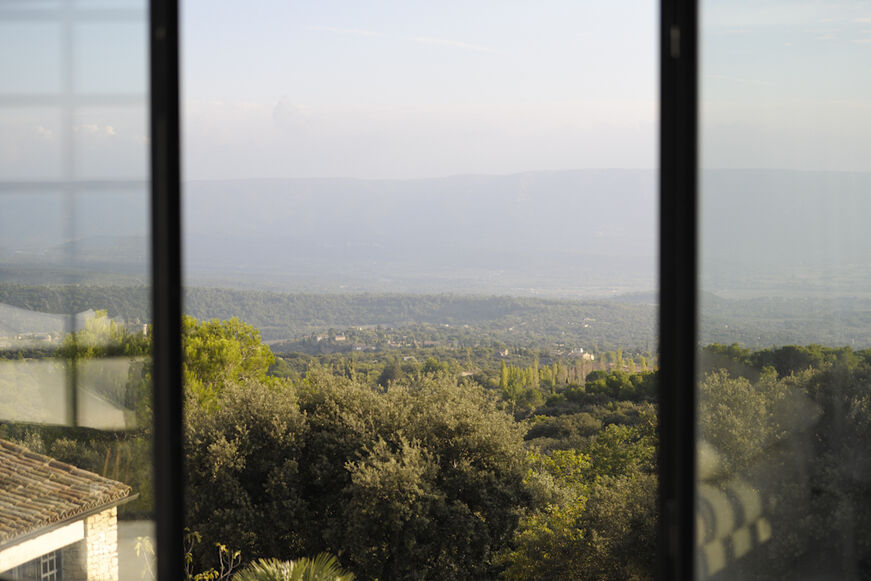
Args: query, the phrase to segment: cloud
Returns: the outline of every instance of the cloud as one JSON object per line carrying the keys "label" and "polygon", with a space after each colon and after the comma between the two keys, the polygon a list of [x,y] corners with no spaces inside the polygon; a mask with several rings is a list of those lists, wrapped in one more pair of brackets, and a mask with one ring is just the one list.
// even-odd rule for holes
{"label": "cloud", "polygon": [[117,135],[114,127],[110,125],[106,125],[102,126],[98,124],[87,123],[74,126],[74,132],[79,133],[83,133],[89,135],[101,135],[111,137]]}
{"label": "cloud", "polygon": [[414,37],[408,37],[408,40],[422,44],[426,44],[444,46],[448,47],[487,53],[496,53],[496,51],[488,47],[465,42],[461,41],[431,37],[421,36],[416,36]]}
{"label": "cloud", "polygon": [[47,128],[42,125],[38,125],[36,128],[36,132],[38,136],[44,139],[49,141],[53,140],[54,135],[53,131]]}
{"label": "cloud", "polygon": [[374,31],[362,29],[351,29],[332,27],[323,27],[319,26],[317,27],[312,27],[312,30],[329,32],[334,34],[370,37],[377,37],[381,35]]}
{"label": "cloud", "polygon": [[273,108],[272,113],[272,117],[275,124],[279,127],[285,129],[298,128],[305,120],[305,115],[301,108],[295,104],[287,97],[282,97]]}

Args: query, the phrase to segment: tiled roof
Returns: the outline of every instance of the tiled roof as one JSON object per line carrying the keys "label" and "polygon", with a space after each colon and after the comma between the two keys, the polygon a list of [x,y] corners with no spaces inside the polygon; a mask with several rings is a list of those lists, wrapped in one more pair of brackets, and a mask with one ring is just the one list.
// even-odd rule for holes
{"label": "tiled roof", "polygon": [[4,440],[0,439],[0,546],[28,534],[37,532],[42,528],[72,520],[81,515],[114,505],[130,495],[132,489],[124,484],[75,467],[44,455],[34,453],[25,448]]}

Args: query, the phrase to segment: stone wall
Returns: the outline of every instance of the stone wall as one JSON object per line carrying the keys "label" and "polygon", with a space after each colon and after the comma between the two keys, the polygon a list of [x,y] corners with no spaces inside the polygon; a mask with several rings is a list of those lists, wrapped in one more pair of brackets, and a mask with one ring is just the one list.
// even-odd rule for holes
{"label": "stone wall", "polygon": [[84,539],[57,549],[57,544],[49,544],[41,549],[49,552],[42,556],[6,571],[0,573],[4,577],[16,578],[39,579],[41,569],[41,560],[55,553],[59,558],[59,565],[64,581],[119,581],[117,508],[111,508],[86,518],[82,523],[83,527]]}
{"label": "stone wall", "polygon": [[117,508],[112,508],[87,518],[85,522],[85,567],[87,572],[86,581],[117,581],[119,576],[118,553]]}

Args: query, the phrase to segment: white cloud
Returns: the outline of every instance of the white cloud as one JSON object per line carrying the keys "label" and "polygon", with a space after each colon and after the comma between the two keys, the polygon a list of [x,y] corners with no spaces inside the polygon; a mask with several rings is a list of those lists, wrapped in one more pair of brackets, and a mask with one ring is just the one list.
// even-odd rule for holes
{"label": "white cloud", "polygon": [[46,140],[49,141],[53,140],[54,136],[54,132],[42,125],[36,126],[36,131],[37,135]]}
{"label": "white cloud", "polygon": [[74,131],[77,133],[85,133],[91,135],[99,134],[100,130],[99,125],[95,124],[81,124],[74,127]]}
{"label": "white cloud", "polygon": [[485,46],[454,40],[422,36],[414,36],[407,39],[422,44],[426,44],[444,46],[448,47],[487,53],[496,53],[496,51],[491,48]]}
{"label": "white cloud", "polygon": [[102,125],[94,123],[77,124],[74,128],[74,132],[94,136],[104,136],[111,137],[116,136],[116,129],[111,125]]}
{"label": "white cloud", "polygon": [[287,97],[282,97],[272,109],[272,116],[273,120],[277,126],[283,129],[297,129],[306,121],[306,114],[300,106],[294,103]]}

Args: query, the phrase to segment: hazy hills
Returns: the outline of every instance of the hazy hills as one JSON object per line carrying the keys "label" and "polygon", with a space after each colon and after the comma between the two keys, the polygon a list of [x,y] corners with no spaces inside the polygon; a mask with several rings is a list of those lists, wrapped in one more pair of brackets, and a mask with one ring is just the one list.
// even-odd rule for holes
{"label": "hazy hills", "polygon": [[421,180],[250,180],[189,183],[185,192],[187,263],[192,277],[212,276],[221,282],[255,275],[268,284],[299,283],[305,288],[319,280],[321,289],[337,290],[494,292],[528,294],[536,289],[551,294],[607,294],[611,292],[652,288],[655,265],[655,174],[641,171],[581,171],[515,174],[508,176],[462,176]]}
{"label": "hazy hills", "polygon": [[871,296],[871,238],[867,224],[871,211],[871,173],[761,170],[710,170],[702,173],[700,240],[701,272],[704,287],[716,292],[726,291],[735,296]]}
{"label": "hazy hills", "polygon": [[[430,325],[448,334],[481,340],[489,338],[520,345],[547,345],[555,341],[577,342],[583,346],[648,351],[655,347],[657,308],[645,295],[626,295],[605,301],[540,299],[532,297],[404,294],[313,294],[189,287],[184,296],[184,311],[200,319],[237,317],[256,326],[267,341],[295,340],[307,335],[358,326],[408,328]],[[818,343],[836,346],[871,347],[871,298],[783,298],[728,299],[703,292],[699,342],[741,343],[750,347],[768,347],[773,345]],[[45,322],[65,321],[64,316],[43,314],[107,309],[110,317],[132,321],[150,321],[149,289],[141,286],[81,285],[24,285],[0,284],[0,328],[7,328],[7,334],[57,332],[57,324],[49,325]]]}
{"label": "hazy hills", "polygon": [[[269,289],[294,292],[385,292],[502,294],[592,298],[655,291],[658,216],[656,172],[647,170],[587,170],[405,180],[303,179],[195,181],[184,187],[185,265],[188,284]],[[701,258],[702,288],[729,296],[871,296],[871,237],[865,235],[865,217],[871,215],[871,174],[766,170],[713,170],[701,172]],[[148,273],[147,210],[145,195],[104,190],[82,195],[66,206],[60,196],[6,193],[0,199],[0,282],[105,282],[113,277],[127,285]]]}

